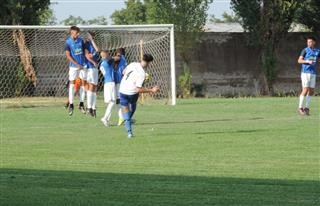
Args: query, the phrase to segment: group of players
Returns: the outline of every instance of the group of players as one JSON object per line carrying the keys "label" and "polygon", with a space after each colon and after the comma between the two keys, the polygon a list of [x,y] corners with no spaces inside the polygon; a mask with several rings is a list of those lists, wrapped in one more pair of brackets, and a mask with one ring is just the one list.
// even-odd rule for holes
{"label": "group of players", "polygon": [[[96,117],[96,107],[98,76],[98,70],[100,70],[104,78],[104,101],[107,105],[105,113],[101,120],[106,127],[110,126],[110,120],[113,107],[117,104],[119,117],[118,126],[124,123],[129,138],[133,138],[132,129],[132,118],[137,106],[137,101],[139,97],[139,93],[155,93],[159,91],[159,86],[148,88],[142,87],[146,77],[145,69],[153,60],[152,54],[144,54],[140,62],[134,62],[128,65],[124,53],[124,49],[117,49],[114,56],[107,50],[101,50],[97,45],[94,39],[94,33],[88,32],[85,40],[80,37],[80,29],[76,26],[71,26],[69,35],[65,43],[65,48],[66,56],[69,62],[69,106],[68,111],[70,116],[73,115],[74,109],[75,84],[77,79],[81,78],[81,84],[79,90],[80,101],[79,108],[83,113],[91,116]],[[87,98],[87,104],[85,108],[84,102],[86,96]]]}

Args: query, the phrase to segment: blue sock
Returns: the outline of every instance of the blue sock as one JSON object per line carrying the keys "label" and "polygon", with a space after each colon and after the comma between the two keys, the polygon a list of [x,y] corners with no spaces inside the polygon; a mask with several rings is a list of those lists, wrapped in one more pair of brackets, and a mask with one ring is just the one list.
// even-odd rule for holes
{"label": "blue sock", "polygon": [[130,113],[129,111],[127,112],[123,112],[123,117],[125,121],[125,127],[128,133],[131,133],[132,132],[131,121]]}
{"label": "blue sock", "polygon": [[131,120],[136,110],[136,106],[137,108],[136,104],[131,104],[130,107],[130,118]]}

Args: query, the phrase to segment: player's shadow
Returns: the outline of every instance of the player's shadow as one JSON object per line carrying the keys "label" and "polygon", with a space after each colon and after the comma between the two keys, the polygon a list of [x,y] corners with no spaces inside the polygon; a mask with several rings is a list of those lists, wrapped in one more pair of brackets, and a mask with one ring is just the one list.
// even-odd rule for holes
{"label": "player's shadow", "polygon": [[319,196],[320,186],[319,181],[303,180],[252,179],[248,178],[210,177],[166,175],[107,173],[99,172],[53,171],[18,169],[6,169],[2,168],[0,171],[0,201],[1,205],[26,205],[39,206],[45,205],[49,206],[64,205],[92,205],[97,206],[104,205],[119,205],[134,206],[138,205],[155,206],[161,205],[165,206],[172,205],[195,205],[199,206],[206,205],[224,205],[233,206],[237,205],[256,206],[265,205],[298,206],[314,206],[320,203]]}
{"label": "player's shadow", "polygon": [[[201,123],[218,122],[223,122],[234,121],[237,119],[225,118],[223,119],[214,119],[198,120],[194,120],[176,121],[170,121],[146,122],[137,122],[134,124],[139,125],[159,125],[164,124],[162,125],[169,124],[185,124],[196,123],[194,124]],[[260,117],[255,117],[255,118],[239,119],[239,121],[250,120],[254,121],[256,120],[260,120],[264,119]]]}

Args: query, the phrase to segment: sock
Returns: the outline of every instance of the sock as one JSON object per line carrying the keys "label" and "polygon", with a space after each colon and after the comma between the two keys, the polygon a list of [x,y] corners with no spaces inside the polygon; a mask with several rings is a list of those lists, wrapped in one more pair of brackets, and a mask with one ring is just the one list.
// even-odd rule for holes
{"label": "sock", "polygon": [[74,95],[75,85],[74,84],[70,84],[69,89],[69,104],[73,104],[74,100]]}
{"label": "sock", "polygon": [[85,96],[85,87],[83,86],[81,86],[79,91],[80,97],[80,102],[84,102]]}
{"label": "sock", "polygon": [[91,90],[90,92],[88,89],[87,94],[87,108],[90,108],[88,109],[92,108],[92,98],[93,94]]}
{"label": "sock", "polygon": [[122,105],[118,104],[118,115],[119,119],[124,119],[123,116],[121,106]]}
{"label": "sock", "polygon": [[92,109],[95,110],[96,110],[96,102],[97,96],[96,92],[92,92]]}
{"label": "sock", "polygon": [[103,119],[108,120],[106,121],[110,121],[112,111],[113,105],[114,107],[114,102],[111,101],[108,105],[106,109],[105,115],[104,115]]}
{"label": "sock", "polygon": [[299,102],[299,108],[303,108],[303,104],[305,96],[300,95]]}
{"label": "sock", "polygon": [[130,115],[131,117],[129,110],[128,112],[124,112],[122,113],[125,120],[125,127],[128,133],[131,133],[132,131],[131,119]]}
{"label": "sock", "polygon": [[311,102],[311,98],[312,96],[307,95],[306,98],[306,103],[305,104],[306,108],[309,108]]}

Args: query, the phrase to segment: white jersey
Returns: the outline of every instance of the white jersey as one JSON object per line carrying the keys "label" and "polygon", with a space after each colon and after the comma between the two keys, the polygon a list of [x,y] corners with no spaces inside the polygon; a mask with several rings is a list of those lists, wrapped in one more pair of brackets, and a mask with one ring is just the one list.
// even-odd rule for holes
{"label": "white jersey", "polygon": [[142,87],[143,83],[145,79],[145,72],[143,68],[140,63],[135,62],[130,64],[126,67],[125,72],[120,84],[120,93],[127,95],[133,95],[138,93],[136,89]]}

